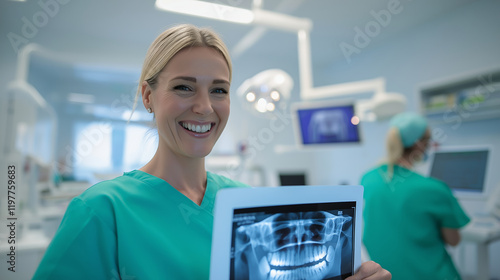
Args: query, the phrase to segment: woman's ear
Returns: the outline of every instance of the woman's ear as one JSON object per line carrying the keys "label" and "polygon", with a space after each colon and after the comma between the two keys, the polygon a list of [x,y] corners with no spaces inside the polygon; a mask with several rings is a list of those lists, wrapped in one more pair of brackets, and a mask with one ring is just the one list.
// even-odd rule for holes
{"label": "woman's ear", "polygon": [[145,81],[144,81],[141,88],[142,98],[143,104],[146,109],[148,112],[153,111],[153,106],[151,98],[152,90],[149,84]]}

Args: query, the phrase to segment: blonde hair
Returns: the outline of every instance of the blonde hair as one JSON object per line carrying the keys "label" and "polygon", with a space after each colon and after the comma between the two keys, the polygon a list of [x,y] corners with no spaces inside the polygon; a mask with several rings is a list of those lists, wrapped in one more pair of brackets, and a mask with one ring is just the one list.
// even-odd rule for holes
{"label": "blonde hair", "polygon": [[395,127],[391,127],[388,132],[386,140],[387,158],[387,162],[388,168],[387,173],[387,180],[388,182],[392,180],[394,171],[394,166],[403,155],[404,151],[404,146],[402,142],[401,137],[399,130]]}
{"label": "blonde hair", "polygon": [[229,81],[231,81],[232,75],[232,64],[227,47],[217,33],[208,28],[200,28],[190,24],[182,24],[167,29],[156,38],[151,45],[148,50],[144,61],[132,111],[134,113],[141,91],[144,80],[154,89],[157,82],[157,78],[159,74],[174,56],[183,49],[193,47],[207,47],[212,48],[220,52],[226,61],[229,69]]}

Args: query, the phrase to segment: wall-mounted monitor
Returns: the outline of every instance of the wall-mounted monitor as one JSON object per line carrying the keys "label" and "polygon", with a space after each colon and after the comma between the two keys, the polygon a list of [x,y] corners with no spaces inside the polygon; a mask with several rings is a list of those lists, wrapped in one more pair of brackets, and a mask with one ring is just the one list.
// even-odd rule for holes
{"label": "wall-mounted monitor", "polygon": [[323,147],[331,145],[344,144],[359,144],[361,141],[361,135],[359,125],[359,118],[355,112],[355,107],[354,103],[345,103],[323,101],[319,102],[304,102],[292,104],[291,112],[294,123],[294,127],[297,144],[301,147]]}

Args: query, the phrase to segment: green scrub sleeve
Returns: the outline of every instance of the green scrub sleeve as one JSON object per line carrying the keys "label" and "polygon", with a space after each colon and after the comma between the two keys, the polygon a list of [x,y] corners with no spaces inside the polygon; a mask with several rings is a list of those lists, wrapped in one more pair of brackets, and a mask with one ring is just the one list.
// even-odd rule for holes
{"label": "green scrub sleeve", "polygon": [[65,280],[70,279],[74,280],[103,279],[119,279],[119,274],[116,266],[117,260],[116,251],[116,235],[110,225],[106,224],[79,198],[75,198],[69,205],[57,233],[58,237],[51,243],[40,265],[33,278],[35,280],[43,279],[58,280]]}
{"label": "green scrub sleeve", "polygon": [[441,228],[450,228],[457,229],[461,228],[467,224],[471,220],[460,205],[458,201],[451,191],[448,186],[445,185],[441,190],[439,194],[443,198],[439,201],[442,201],[441,207],[439,207],[439,224]]}

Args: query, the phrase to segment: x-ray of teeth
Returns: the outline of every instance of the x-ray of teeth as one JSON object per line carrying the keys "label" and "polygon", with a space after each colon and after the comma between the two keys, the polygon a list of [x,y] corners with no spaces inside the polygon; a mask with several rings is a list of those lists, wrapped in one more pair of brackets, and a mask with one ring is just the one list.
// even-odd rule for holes
{"label": "x-ray of teeth", "polygon": [[234,266],[232,279],[265,280],[281,280],[304,279],[310,280],[331,279],[344,279],[340,276],[352,273],[352,216],[342,214],[342,211],[316,211],[306,212],[293,212],[263,215],[258,214],[245,216],[238,222],[234,231]]}
{"label": "x-ray of teeth", "polygon": [[314,113],[311,117],[309,125],[309,139],[313,142],[328,142],[333,140],[338,141],[343,141],[347,140],[348,136],[348,129],[346,126],[346,117],[342,111],[338,110],[322,110]]}

